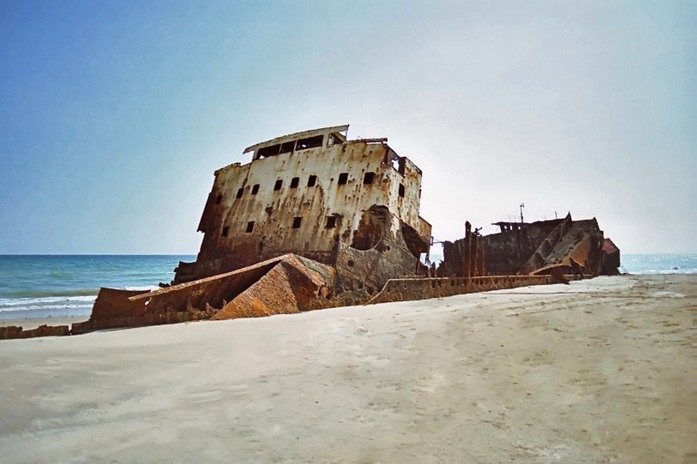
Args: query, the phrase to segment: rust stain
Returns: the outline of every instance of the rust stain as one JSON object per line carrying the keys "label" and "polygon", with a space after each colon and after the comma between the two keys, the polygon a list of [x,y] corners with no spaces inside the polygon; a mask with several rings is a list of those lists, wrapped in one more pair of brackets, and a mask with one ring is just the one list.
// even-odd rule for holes
{"label": "rust stain", "polygon": [[[564,281],[570,278],[617,272],[620,250],[605,238],[595,219],[574,221],[569,214],[565,219],[527,223],[499,222],[501,233],[484,236],[467,221],[464,238],[443,244],[444,260],[438,267],[422,265],[421,256],[428,255],[432,241],[431,224],[419,216],[422,172],[410,159],[397,155],[385,138],[347,139],[348,124],[281,136],[246,148],[243,153],[252,153],[249,164],[234,163],[215,171],[214,181],[197,228],[204,236],[195,262],[180,262],[170,285],[154,291],[132,291],[101,288],[89,320],[72,326],[73,334],[108,328],[174,323],[202,319],[226,319],[295,313],[328,307],[447,296],[462,293]],[[12,327],[0,330],[0,338],[13,338],[67,333],[64,327],[45,327],[30,331]]]}

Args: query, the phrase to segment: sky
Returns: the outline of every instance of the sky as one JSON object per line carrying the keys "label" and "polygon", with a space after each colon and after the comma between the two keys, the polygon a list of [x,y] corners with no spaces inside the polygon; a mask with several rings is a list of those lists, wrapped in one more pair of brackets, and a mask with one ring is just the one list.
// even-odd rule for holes
{"label": "sky", "polygon": [[391,148],[415,162],[423,171],[421,215],[432,224],[435,240],[453,240],[464,236],[464,221],[494,233],[493,221],[517,220],[522,202],[525,221],[549,219],[571,212],[573,219],[596,217],[603,231],[626,253],[697,253],[696,227],[697,173],[697,1],[483,1],[334,1],[330,0],[266,1],[78,1],[0,0],[0,254],[196,254],[203,236],[195,231],[217,168],[251,159],[243,148],[281,135],[319,127],[350,124],[349,137],[388,137]]}

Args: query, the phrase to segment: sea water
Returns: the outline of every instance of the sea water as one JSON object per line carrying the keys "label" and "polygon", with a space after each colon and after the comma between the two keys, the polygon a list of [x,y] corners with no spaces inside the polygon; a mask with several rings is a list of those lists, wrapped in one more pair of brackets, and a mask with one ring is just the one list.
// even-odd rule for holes
{"label": "sea water", "polygon": [[188,255],[0,255],[0,318],[7,319],[60,317],[88,317],[100,287],[132,289],[156,289],[160,282],[170,283],[174,275],[173,271],[180,261],[193,261],[195,256]]}
{"label": "sea water", "polygon": [[[174,275],[173,271],[180,261],[194,261],[195,255],[79,255],[75,256],[57,255],[38,256],[20,255],[0,255],[0,319],[44,318],[51,317],[88,317],[100,287],[132,289],[156,289],[160,282],[170,282]],[[697,254],[674,254],[668,255],[646,254],[622,254],[620,272],[634,274],[682,274],[697,273]],[[433,255],[430,260],[437,263],[442,257]]]}
{"label": "sea water", "polygon": [[621,261],[620,272],[632,274],[697,274],[697,254],[627,254],[621,256]]}

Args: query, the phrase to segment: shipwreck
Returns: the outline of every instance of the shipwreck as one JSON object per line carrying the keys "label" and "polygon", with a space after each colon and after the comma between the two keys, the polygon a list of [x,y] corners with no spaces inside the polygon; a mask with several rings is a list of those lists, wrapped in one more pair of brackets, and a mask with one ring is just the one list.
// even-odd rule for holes
{"label": "shipwreck", "polygon": [[299,312],[339,306],[436,297],[471,292],[563,281],[569,278],[616,273],[619,266],[619,249],[606,237],[595,219],[574,221],[570,214],[562,219],[529,223],[500,221],[500,233],[483,236],[467,222],[463,239],[443,243],[444,260],[438,265],[428,262],[428,254],[433,241],[431,224],[420,216],[422,171],[409,159],[399,155],[389,146],[387,138],[348,139],[348,124],[294,133],[253,145],[243,151],[252,158],[247,164],[234,163],[217,170],[197,230],[203,234],[200,250],[194,262],[179,262],[173,281],[152,292],[101,288],[88,321],[71,325],[73,334],[108,328],[130,327],[207,319],[216,320]]}

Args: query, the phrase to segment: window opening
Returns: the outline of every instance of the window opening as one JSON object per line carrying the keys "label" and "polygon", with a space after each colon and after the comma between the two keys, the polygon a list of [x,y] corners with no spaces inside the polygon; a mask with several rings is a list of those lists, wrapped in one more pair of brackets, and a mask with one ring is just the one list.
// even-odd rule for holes
{"label": "window opening", "polygon": [[242,197],[244,189],[243,188],[239,188],[236,195],[236,199],[237,197],[238,199]]}
{"label": "window opening", "polygon": [[216,204],[220,204],[222,200],[222,194],[218,194],[215,201]]}
{"label": "window opening", "polygon": [[348,173],[342,173],[339,175],[338,184],[339,185],[344,185],[347,183],[348,179]]}
{"label": "window opening", "polygon": [[298,140],[296,146],[296,150],[301,150],[318,147],[321,147],[323,143],[323,135],[316,136]]}
{"label": "window opening", "polygon": [[291,142],[286,142],[280,145],[280,153],[288,153],[293,151],[295,146],[295,141],[289,141]]}
{"label": "window opening", "polygon": [[281,145],[271,145],[273,146],[264,147],[259,149],[256,154],[256,158],[259,159],[263,157],[266,157],[278,155]]}
{"label": "window opening", "polygon": [[343,141],[339,135],[334,133],[331,133],[329,139],[329,145],[338,144],[344,143],[343,142]]}
{"label": "window opening", "polygon": [[293,222],[292,227],[295,229],[300,228],[302,220],[302,217],[295,217],[293,220]]}
{"label": "window opening", "polygon": [[255,184],[252,188],[252,192],[251,190],[252,195],[256,195],[258,193],[259,189],[259,184]]}
{"label": "window opening", "polygon": [[293,177],[291,181],[290,188],[297,188],[299,184],[299,177]]}
{"label": "window opening", "polygon": [[227,237],[228,236],[229,228],[230,227],[226,226],[223,228],[222,235],[223,237]]}
{"label": "window opening", "polygon": [[274,190],[277,191],[281,189],[283,181],[280,179],[276,181],[274,186]]}
{"label": "window opening", "polygon": [[308,183],[307,186],[310,187],[311,187],[315,186],[317,178],[317,176],[315,175],[310,175],[308,179]]}
{"label": "window opening", "polygon": [[253,221],[251,221],[247,223],[246,231],[247,233],[251,233],[253,231],[255,222]]}
{"label": "window opening", "polygon": [[334,228],[336,224],[336,216],[328,216],[327,219],[326,224],[326,228],[331,229],[329,228]]}
{"label": "window opening", "polygon": [[400,197],[404,197],[405,195],[405,189],[404,185],[400,183],[399,188],[399,195]]}
{"label": "window opening", "polygon": [[364,176],[363,184],[365,185],[369,185],[373,183],[374,181],[375,173],[373,172],[366,172]]}

